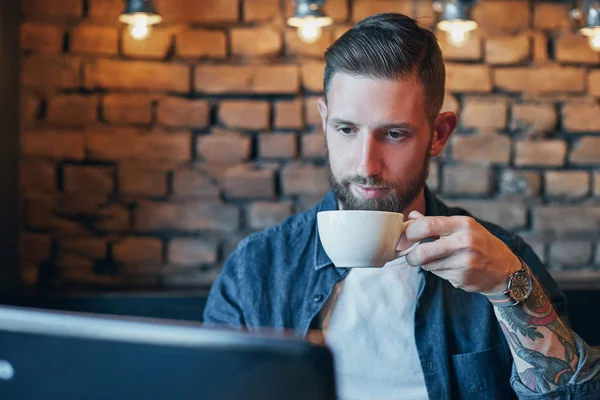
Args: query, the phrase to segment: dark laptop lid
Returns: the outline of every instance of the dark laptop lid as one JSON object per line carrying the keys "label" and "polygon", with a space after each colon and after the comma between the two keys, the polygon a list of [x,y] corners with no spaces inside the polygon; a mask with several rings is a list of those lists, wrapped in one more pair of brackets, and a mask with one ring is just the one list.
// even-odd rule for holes
{"label": "dark laptop lid", "polygon": [[336,398],[332,355],[328,349],[294,337],[285,337],[268,332],[252,334],[226,329],[206,328],[197,323],[111,316],[4,306],[0,308],[0,399],[208,399],[231,400],[250,399],[299,399],[330,400]]}

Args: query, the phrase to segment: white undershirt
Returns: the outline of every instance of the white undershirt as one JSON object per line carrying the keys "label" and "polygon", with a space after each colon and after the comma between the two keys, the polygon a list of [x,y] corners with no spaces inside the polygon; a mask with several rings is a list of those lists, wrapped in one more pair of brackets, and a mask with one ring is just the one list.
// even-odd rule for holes
{"label": "white undershirt", "polygon": [[411,267],[403,259],[389,262],[382,268],[352,268],[345,279],[337,284],[332,295],[322,311],[324,339],[333,352],[335,365],[339,399],[347,400],[412,399],[428,399],[427,392],[414,336],[414,318],[417,294],[422,278],[417,268]]}

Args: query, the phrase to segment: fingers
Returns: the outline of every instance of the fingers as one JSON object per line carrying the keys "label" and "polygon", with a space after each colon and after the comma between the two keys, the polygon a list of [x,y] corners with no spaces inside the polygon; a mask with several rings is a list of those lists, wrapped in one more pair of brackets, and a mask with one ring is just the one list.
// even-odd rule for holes
{"label": "fingers", "polygon": [[456,245],[453,237],[449,236],[444,236],[433,242],[424,242],[419,244],[411,251],[406,256],[407,263],[413,266],[422,266],[432,264],[438,260],[444,259],[453,255],[459,250]]}
{"label": "fingers", "polygon": [[448,236],[459,231],[474,228],[476,223],[473,218],[463,216],[441,217],[423,217],[419,212],[411,212],[408,217],[412,219],[412,222],[407,225],[403,236],[410,241],[419,241],[429,237],[442,236]]}

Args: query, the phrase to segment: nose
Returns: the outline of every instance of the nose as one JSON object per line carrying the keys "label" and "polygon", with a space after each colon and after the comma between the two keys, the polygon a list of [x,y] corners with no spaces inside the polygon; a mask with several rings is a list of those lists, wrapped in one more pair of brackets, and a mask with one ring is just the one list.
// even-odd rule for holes
{"label": "nose", "polygon": [[360,160],[357,172],[360,176],[367,177],[376,176],[382,172],[382,166],[380,150],[377,142],[373,135],[368,134],[361,142],[360,155]]}

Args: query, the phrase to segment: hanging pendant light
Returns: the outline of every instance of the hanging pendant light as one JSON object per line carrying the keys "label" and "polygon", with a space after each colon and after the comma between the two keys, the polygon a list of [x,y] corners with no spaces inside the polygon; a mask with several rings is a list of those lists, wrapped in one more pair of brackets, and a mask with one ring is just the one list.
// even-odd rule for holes
{"label": "hanging pendant light", "polygon": [[437,23],[437,28],[442,31],[446,32],[448,41],[452,46],[459,47],[465,46],[468,41],[470,36],[470,32],[476,30],[479,25],[470,17],[471,9],[477,0],[444,0],[434,2],[434,11],[442,14],[442,19]]}
{"label": "hanging pendant light", "polygon": [[583,0],[581,3],[581,8],[577,8],[571,11],[570,14],[571,18],[581,23],[581,27],[579,31],[581,34],[588,37],[588,43],[593,50],[600,52],[600,0]]}
{"label": "hanging pendant light", "polygon": [[322,27],[328,26],[332,24],[332,19],[324,14],[323,7],[325,0],[296,0],[296,6],[294,15],[287,20],[288,25],[294,27],[298,28],[298,34],[301,40],[307,43],[314,43],[318,41],[322,34]]}
{"label": "hanging pendant light", "polygon": [[129,25],[129,31],[132,37],[137,40],[142,40],[148,37],[151,31],[153,25],[160,23],[162,21],[162,17],[156,12],[152,2],[152,0],[127,0],[126,10],[120,15],[119,19],[121,22]]}

